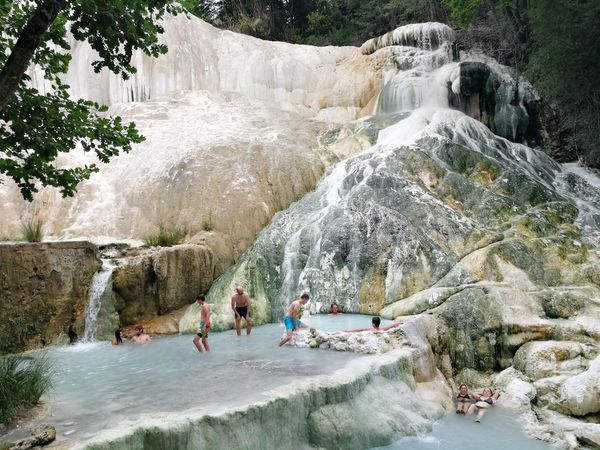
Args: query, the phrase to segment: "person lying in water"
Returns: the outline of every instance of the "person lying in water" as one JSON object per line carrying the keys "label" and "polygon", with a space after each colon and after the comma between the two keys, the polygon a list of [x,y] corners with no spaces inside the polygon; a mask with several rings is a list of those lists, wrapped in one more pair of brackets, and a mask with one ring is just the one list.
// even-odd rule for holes
{"label": "person lying in water", "polygon": [[466,414],[474,401],[474,396],[468,392],[468,388],[465,384],[461,384],[459,388],[459,392],[456,396],[456,414]]}
{"label": "person lying in water", "polygon": [[401,322],[393,322],[392,324],[382,327],[380,326],[381,320],[379,317],[373,317],[371,323],[372,321],[372,326],[367,328],[361,328],[346,330],[343,332],[351,332],[374,331],[386,331],[390,329],[398,326],[402,324]]}
{"label": "person lying in water", "polygon": [[151,341],[151,336],[147,334],[144,333],[144,328],[140,326],[135,329],[136,333],[131,339],[132,342],[137,343],[147,343]]}
{"label": "person lying in water", "polygon": [[474,393],[473,396],[476,403],[470,405],[467,414],[472,414],[477,412],[475,422],[480,422],[483,417],[486,413],[489,408],[496,402],[500,395],[500,390],[493,391],[489,388],[484,388],[481,393]]}

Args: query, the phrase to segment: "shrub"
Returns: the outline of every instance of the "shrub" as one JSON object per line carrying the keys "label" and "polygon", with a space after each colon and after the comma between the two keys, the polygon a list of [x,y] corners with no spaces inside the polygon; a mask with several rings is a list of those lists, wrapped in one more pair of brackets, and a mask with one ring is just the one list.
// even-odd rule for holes
{"label": "shrub", "polygon": [[212,214],[213,213],[209,212],[208,218],[204,219],[202,223],[202,227],[204,231],[212,231],[214,227],[212,219]]}
{"label": "shrub", "polygon": [[0,423],[8,424],[25,408],[30,407],[38,402],[41,396],[51,388],[51,381],[53,369],[49,360],[42,356],[35,357],[19,355],[8,355],[0,358]]}
{"label": "shrub", "polygon": [[159,246],[168,247],[180,243],[185,233],[181,228],[168,228],[163,226],[159,226],[159,230],[158,234],[147,235],[144,239],[145,246]]}
{"label": "shrub", "polygon": [[43,221],[38,219],[37,221],[32,219],[22,225],[23,239],[29,242],[41,242],[43,238]]}

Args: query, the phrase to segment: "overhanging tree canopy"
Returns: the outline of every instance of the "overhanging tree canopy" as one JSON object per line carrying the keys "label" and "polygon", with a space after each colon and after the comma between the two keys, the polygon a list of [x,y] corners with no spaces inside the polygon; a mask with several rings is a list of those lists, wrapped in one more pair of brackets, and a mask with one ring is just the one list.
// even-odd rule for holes
{"label": "overhanging tree canopy", "polygon": [[[0,175],[11,177],[18,185],[24,198],[31,201],[39,185],[58,187],[64,196],[73,196],[78,183],[98,170],[95,164],[72,168],[57,168],[54,162],[61,152],[69,152],[79,145],[86,151],[93,151],[101,161],[106,162],[121,151],[128,152],[133,144],[144,140],[133,124],[124,124],[119,117],[108,117],[103,115],[107,108],[91,101],[70,99],[67,86],[59,78],[66,72],[70,61],[67,27],[76,40],[87,41],[100,57],[92,64],[96,72],[106,68],[126,79],[136,70],[130,64],[132,54],[137,48],[154,57],[167,52],[166,46],[158,43],[158,35],[164,31],[159,22],[165,13],[177,14],[181,8],[171,0],[129,0],[125,1],[75,0],[12,1],[0,0],[0,138]],[[27,70],[33,64],[38,66],[52,86],[50,93],[40,93],[30,82]]]}

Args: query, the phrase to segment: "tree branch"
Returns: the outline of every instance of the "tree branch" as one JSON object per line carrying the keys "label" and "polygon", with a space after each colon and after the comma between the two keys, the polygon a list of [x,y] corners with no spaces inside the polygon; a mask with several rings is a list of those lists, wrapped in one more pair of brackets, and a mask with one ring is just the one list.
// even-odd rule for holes
{"label": "tree branch", "polygon": [[23,76],[30,64],[35,51],[38,47],[43,36],[60,12],[66,6],[66,0],[45,0],[38,8],[35,13],[28,22],[23,31],[20,35],[5,65],[0,73],[0,110],[2,110],[16,91]]}

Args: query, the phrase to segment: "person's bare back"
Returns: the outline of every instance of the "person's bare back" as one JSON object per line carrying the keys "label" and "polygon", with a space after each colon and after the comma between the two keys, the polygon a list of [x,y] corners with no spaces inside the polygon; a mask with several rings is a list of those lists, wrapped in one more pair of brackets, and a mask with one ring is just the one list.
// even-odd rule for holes
{"label": "person's bare back", "polygon": [[201,307],[201,321],[208,327],[212,326],[211,325],[210,318],[210,308],[209,304],[205,302]]}
{"label": "person's bare back", "polygon": [[292,317],[296,316],[299,311],[301,304],[301,300],[297,299],[290,304],[286,313],[287,316]]}

